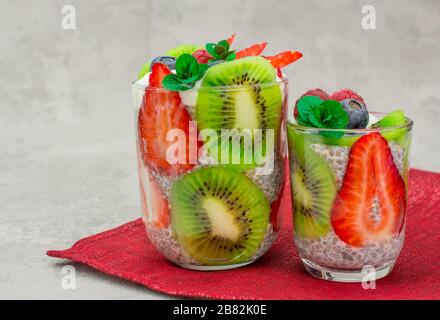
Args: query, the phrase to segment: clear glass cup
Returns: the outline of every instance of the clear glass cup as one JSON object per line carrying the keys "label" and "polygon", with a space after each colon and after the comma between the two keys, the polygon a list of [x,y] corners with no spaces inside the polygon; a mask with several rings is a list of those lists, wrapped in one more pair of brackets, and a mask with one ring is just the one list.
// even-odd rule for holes
{"label": "clear glass cup", "polygon": [[[413,122],[408,118],[406,124],[394,127],[371,129],[328,129],[303,127],[291,121],[287,124],[295,245],[306,270],[314,276],[324,279],[345,282],[360,282],[384,277],[391,272],[404,242],[410,147]],[[378,118],[382,118],[386,114],[380,113],[371,113]]]}
{"label": "clear glass cup", "polygon": [[159,88],[146,87],[136,83],[132,84],[136,128],[138,163],[142,212],[148,237],[159,253],[171,261],[185,268],[200,270],[219,270],[235,268],[251,263],[263,255],[275,241],[282,222],[278,213],[282,195],[287,157],[287,141],[285,132],[287,96],[287,79],[283,78],[276,82],[257,85],[199,88],[181,92],[174,92]]}

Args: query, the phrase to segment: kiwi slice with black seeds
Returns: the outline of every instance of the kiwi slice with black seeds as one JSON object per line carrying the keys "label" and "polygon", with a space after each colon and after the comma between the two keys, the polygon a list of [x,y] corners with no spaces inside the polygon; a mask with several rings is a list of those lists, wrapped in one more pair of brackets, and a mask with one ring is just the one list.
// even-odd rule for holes
{"label": "kiwi slice with black seeds", "polygon": [[337,191],[336,187],[334,174],[324,160],[310,148],[310,144],[307,140],[307,134],[296,132],[289,124],[288,128],[289,142],[289,147],[291,151],[291,188],[294,210],[294,228],[297,235],[306,238],[318,238],[324,236],[329,232],[331,227],[330,218],[330,214]]}
{"label": "kiwi slice with black seeds", "polygon": [[196,108],[196,117],[198,130],[209,129],[216,130],[220,137],[222,129],[230,129],[247,130],[251,135],[252,139],[255,139],[255,129],[262,129],[262,144],[266,145],[266,129],[273,129],[275,141],[277,140],[282,112],[282,98],[281,85],[276,82],[276,72],[272,65],[265,59],[261,57],[248,57],[240,59],[222,63],[209,68],[201,83],[198,93]]}
{"label": "kiwi slice with black seeds", "polygon": [[248,177],[234,170],[223,167],[202,167],[176,180],[172,186],[170,200],[172,225],[176,236],[179,243],[190,256],[200,263],[207,265],[218,265],[237,264],[245,262],[254,254],[264,238],[269,221],[270,211],[269,203],[264,194]]}

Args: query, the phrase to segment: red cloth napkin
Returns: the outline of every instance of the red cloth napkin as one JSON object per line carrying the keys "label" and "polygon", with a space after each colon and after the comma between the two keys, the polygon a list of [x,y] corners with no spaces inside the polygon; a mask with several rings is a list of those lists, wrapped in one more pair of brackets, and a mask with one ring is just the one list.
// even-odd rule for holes
{"label": "red cloth napkin", "polygon": [[[314,278],[305,272],[293,244],[290,196],[284,197],[282,212],[284,216],[284,224],[278,241],[266,255],[251,265],[234,270],[210,272],[192,271],[175,266],[157,253],[146,237],[144,226],[140,218],[111,230],[79,240],[72,248],[61,251],[47,251],[49,256],[67,259],[87,265],[99,271],[141,284],[153,290],[168,294],[186,297],[201,297],[221,299],[440,299],[440,174],[411,169],[409,203],[407,221],[407,235],[404,247],[393,272],[388,276],[376,282],[376,289],[364,290],[360,284],[330,282]],[[288,184],[285,191],[290,195]]]}

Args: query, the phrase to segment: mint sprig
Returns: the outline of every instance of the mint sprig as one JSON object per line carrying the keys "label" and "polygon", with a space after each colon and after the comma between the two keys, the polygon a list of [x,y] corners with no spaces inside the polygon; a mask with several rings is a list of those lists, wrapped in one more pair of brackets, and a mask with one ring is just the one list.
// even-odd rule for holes
{"label": "mint sprig", "polygon": [[169,90],[174,91],[184,91],[189,90],[194,87],[195,83],[200,79],[201,79],[206,72],[209,66],[206,64],[199,64],[197,60],[193,56],[189,54],[182,54],[177,58],[176,63],[176,74],[170,74],[166,76],[162,81],[163,87]]}
{"label": "mint sprig", "polygon": [[[297,121],[300,125],[304,126],[320,128],[339,129],[345,129],[348,124],[348,116],[340,103],[334,100],[330,100],[322,101],[319,97],[311,96],[306,96],[299,99],[297,106],[298,112]],[[338,137],[343,135],[343,132],[333,131],[325,131],[321,134],[328,136]]]}
{"label": "mint sprig", "polygon": [[213,61],[222,60],[231,61],[235,59],[236,55],[235,54],[235,50],[229,51],[230,47],[229,43],[225,40],[220,40],[217,44],[213,43],[207,43],[205,47],[209,54],[214,58],[209,61]]}

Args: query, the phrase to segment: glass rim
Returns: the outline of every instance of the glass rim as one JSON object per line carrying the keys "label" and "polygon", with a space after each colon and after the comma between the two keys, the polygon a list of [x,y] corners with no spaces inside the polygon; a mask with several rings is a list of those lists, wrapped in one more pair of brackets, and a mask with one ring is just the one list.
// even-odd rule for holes
{"label": "glass rim", "polygon": [[[233,85],[223,86],[201,87],[196,87],[200,91],[208,90],[211,91],[228,91],[226,92],[235,91],[245,91],[250,88],[257,87],[263,88],[272,87],[279,87],[283,85],[288,85],[288,78],[283,76],[282,78],[277,78],[277,81],[257,84],[251,85]],[[148,87],[142,84],[137,84],[139,79],[132,82],[131,85],[132,89],[140,90],[159,91],[165,91],[167,92],[172,91],[161,87]],[[187,92],[192,90],[193,88],[189,89],[181,92]],[[171,92],[176,92],[175,90]]]}
{"label": "glass rim", "polygon": [[[291,117],[287,120],[287,124],[295,130],[307,133],[312,133],[333,132],[340,132],[354,134],[363,134],[375,132],[380,132],[389,130],[404,129],[410,130],[413,126],[413,120],[405,116],[406,122],[405,124],[393,126],[377,128],[352,129],[346,129],[348,128],[343,129],[327,128],[307,127],[293,122]],[[390,113],[378,112],[373,111],[368,113],[375,115],[384,116]]]}

